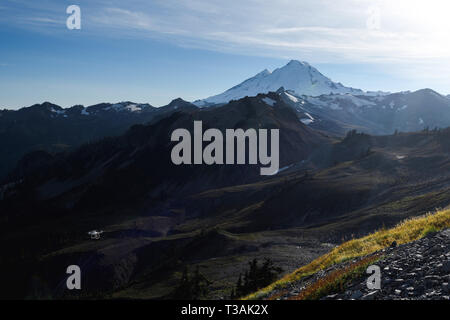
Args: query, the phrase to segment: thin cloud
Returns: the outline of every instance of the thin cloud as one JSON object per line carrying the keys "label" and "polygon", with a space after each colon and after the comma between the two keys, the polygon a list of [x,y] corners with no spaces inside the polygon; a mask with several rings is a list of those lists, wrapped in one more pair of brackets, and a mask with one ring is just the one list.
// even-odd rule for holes
{"label": "thin cloud", "polygon": [[[253,1],[239,2],[232,1],[225,7],[218,1],[178,1],[176,6],[173,1],[156,2],[156,7],[151,8],[127,6],[127,9],[116,7],[103,8],[98,15],[92,15],[91,23],[101,29],[113,28],[120,31],[120,36],[157,37],[170,36],[166,40],[184,45],[227,52],[241,53],[253,51],[255,55],[267,55],[276,57],[295,54],[297,57],[314,50],[315,60],[325,61],[343,59],[347,61],[354,59],[358,62],[377,62],[384,57],[386,61],[423,58],[428,59],[450,56],[450,46],[442,44],[438,37],[422,31],[416,26],[410,29],[397,28],[397,21],[392,22],[392,14],[384,14],[389,11],[380,9],[380,28],[374,29],[367,28],[367,22],[373,2],[348,0],[341,6],[332,5],[330,1],[319,1],[323,6],[317,12],[317,1],[304,1],[300,4],[294,1],[281,1],[285,5],[261,3]],[[387,5],[383,1],[379,1],[380,5]]]}
{"label": "thin cloud", "polygon": [[23,20],[26,21],[30,23],[45,24],[60,24],[65,22],[65,19],[54,19],[46,17],[34,17],[30,18],[27,18]]}
{"label": "thin cloud", "polygon": [[[430,0],[426,2],[415,0],[343,0],[338,2],[329,0],[282,0],[267,2],[252,0],[243,1],[229,0],[225,7],[222,0],[156,0],[152,1],[132,0],[126,2],[115,0],[105,1],[79,0],[78,4],[82,9],[83,33],[120,38],[154,38],[170,42],[183,47],[191,47],[230,53],[259,56],[286,57],[308,60],[312,63],[386,63],[408,66],[400,69],[430,70],[437,67],[432,61],[439,61],[440,74],[449,69],[450,43],[448,34],[450,23],[446,15],[450,8],[448,1],[440,0]],[[67,16],[60,3],[47,0],[40,6],[21,1],[22,10],[12,10],[21,18],[34,26],[38,24],[55,32],[64,32],[60,25]],[[14,23],[13,14],[9,22]]]}

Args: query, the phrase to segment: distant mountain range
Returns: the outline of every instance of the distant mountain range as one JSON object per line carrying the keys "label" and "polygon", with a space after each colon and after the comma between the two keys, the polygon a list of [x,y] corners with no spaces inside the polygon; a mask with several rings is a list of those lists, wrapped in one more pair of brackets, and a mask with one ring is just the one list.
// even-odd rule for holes
{"label": "distant mountain range", "polygon": [[0,110],[0,155],[0,179],[10,171],[21,157],[30,151],[42,150],[54,153],[69,150],[84,143],[96,141],[104,137],[120,135],[135,124],[146,123],[159,118],[174,111],[189,109],[198,109],[193,105],[181,99],[177,99],[165,106],[156,108],[148,104],[139,104],[131,102],[112,103],[103,103],[87,107],[79,105],[64,109],[57,105],[47,102],[16,110]]}
{"label": "distant mountain range", "polygon": [[0,160],[0,179],[6,175],[26,153],[37,150],[52,152],[67,151],[84,143],[98,140],[104,137],[121,135],[132,125],[152,122],[178,111],[223,105],[232,100],[238,100],[247,96],[251,97],[276,91],[286,104],[294,109],[299,121],[312,128],[329,134],[341,136],[354,129],[371,134],[390,134],[396,131],[412,132],[428,128],[444,128],[450,126],[450,95],[444,96],[430,89],[425,89],[414,92],[389,93],[383,92],[367,92],[334,82],[306,62],[291,60],[288,64],[271,72],[266,70],[221,94],[191,103],[178,98],[165,106],[157,108],[150,105],[131,102],[103,103],[86,107],[79,105],[64,109],[54,104],[47,102],[18,110],[0,110],[0,152],[4,155]]}
{"label": "distant mountain range", "polygon": [[[326,140],[322,134],[309,128],[297,119],[294,109],[283,101],[281,96],[276,93],[248,97],[227,104],[226,108],[213,108],[206,110],[194,107],[190,108],[187,102],[182,109],[180,100],[177,104],[181,106],[176,108],[172,105],[171,110],[177,110],[181,112],[169,112],[157,120],[154,116],[143,125],[133,125],[123,136],[107,138],[98,141],[94,141],[82,147],[85,151],[79,152],[77,159],[70,166],[77,166],[79,161],[88,154],[87,150],[92,151],[98,159],[91,162],[94,167],[88,170],[98,171],[97,165],[103,166],[102,161],[109,162],[109,158],[112,153],[123,154],[107,166],[116,166],[122,170],[129,166],[133,167],[133,163],[144,163],[147,167],[152,161],[156,172],[165,172],[158,183],[168,183],[171,177],[177,181],[184,178],[185,174],[196,172],[199,177],[213,177],[208,171],[217,172],[208,167],[198,166],[184,168],[173,165],[170,159],[170,152],[172,144],[170,140],[171,132],[178,128],[186,128],[193,132],[193,120],[202,120],[204,128],[217,128],[223,131],[228,128],[254,128],[257,124],[266,129],[274,128],[281,129],[280,136],[280,165],[284,166],[306,159],[313,148]],[[228,172],[220,174],[210,181],[214,187],[230,185],[250,181],[259,176],[258,166],[248,166],[242,175],[240,167],[224,166],[218,171]],[[33,163],[45,164],[40,160],[44,158],[52,162],[64,158],[65,154],[43,157],[41,151],[30,154],[20,162],[14,173],[16,180],[37,168],[29,168],[28,164]],[[208,187],[208,182],[204,179],[197,178],[187,180],[189,186],[186,191],[191,192],[197,188],[204,189]],[[148,172],[155,180],[158,175],[153,172]],[[145,173],[138,170],[132,170],[140,176]],[[157,160],[152,157],[156,153],[160,154]],[[104,151],[97,155],[96,149]],[[274,104],[265,103],[270,99]],[[171,191],[181,192],[179,188]],[[137,152],[132,153],[130,147]],[[141,156],[147,159],[139,160]],[[174,183],[178,188],[180,183]],[[63,192],[62,188],[57,192]],[[105,150],[111,148],[110,152]]]}
{"label": "distant mountain range", "polygon": [[19,159],[30,151],[43,150],[52,153],[69,150],[84,143],[96,141],[104,137],[122,135],[132,125],[152,122],[179,111],[224,105],[230,101],[275,92],[283,99],[284,103],[294,109],[299,121],[311,128],[328,134],[340,136],[353,129],[372,134],[390,134],[396,131],[410,132],[426,129],[450,127],[450,95],[444,96],[430,89],[425,89],[414,92],[388,93],[384,92],[367,92],[334,82],[306,62],[292,60],[286,65],[271,72],[266,70],[219,95],[191,103],[178,98],[165,106],[157,108],[150,105],[131,102],[103,103],[86,107],[79,105],[64,109],[54,104],[47,102],[18,110],[0,110],[0,151],[3,156],[0,160],[0,179],[13,169]]}

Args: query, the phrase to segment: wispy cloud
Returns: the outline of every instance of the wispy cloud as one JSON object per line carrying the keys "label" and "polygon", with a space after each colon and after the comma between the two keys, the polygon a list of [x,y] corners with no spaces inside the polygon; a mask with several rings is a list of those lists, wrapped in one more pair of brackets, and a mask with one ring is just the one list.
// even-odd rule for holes
{"label": "wispy cloud", "polygon": [[44,26],[46,25],[49,26],[59,26],[64,25],[65,21],[65,19],[57,19],[45,17],[32,17],[28,18],[24,18],[23,21],[25,23]]}
{"label": "wispy cloud", "polygon": [[[177,1],[154,1],[152,6],[144,6],[141,1],[135,1],[135,7],[128,2],[126,7],[113,7],[99,8],[99,12],[91,17],[90,23],[98,28],[114,28],[123,36],[158,37],[171,35],[165,39],[183,45],[239,53],[253,52],[257,55],[310,57],[317,61],[341,60],[374,61],[397,61],[440,58],[450,56],[450,46],[443,42],[443,37],[447,38],[448,25],[447,19],[440,21],[441,25],[431,34],[429,28],[417,24],[417,20],[409,21],[417,13],[409,7],[419,6],[413,1],[399,1],[394,7],[387,1],[348,0],[337,3],[325,0],[305,1],[275,1],[268,3],[256,1],[229,1],[225,7],[222,1],[201,1],[197,0]],[[374,4],[379,6],[379,29],[373,30],[367,27],[367,20],[372,18],[370,9]],[[433,20],[434,11],[426,13],[428,21]],[[403,5],[411,11],[399,15]],[[449,6],[439,0],[429,0],[437,4]],[[401,20],[410,25],[406,27]]]}
{"label": "wispy cloud", "polygon": [[[433,60],[445,63],[440,67],[450,71],[450,62],[445,62],[450,55],[450,21],[447,17],[450,7],[450,3],[445,0],[429,0],[425,2],[418,0],[338,0],[280,0],[276,1],[240,0],[228,0],[225,6],[223,0],[155,0],[151,1],[137,0],[122,1],[116,0],[79,0],[83,21],[83,32],[116,37],[159,38],[179,45],[226,52],[265,56],[298,58],[314,62],[332,63],[367,62],[373,63],[422,64],[434,65]],[[24,21],[32,25],[61,31],[66,16],[63,7],[59,1],[46,0],[38,4],[28,1],[6,1],[6,5],[14,3],[13,12],[20,17],[14,21]],[[25,12],[18,9],[18,4],[33,9]]]}

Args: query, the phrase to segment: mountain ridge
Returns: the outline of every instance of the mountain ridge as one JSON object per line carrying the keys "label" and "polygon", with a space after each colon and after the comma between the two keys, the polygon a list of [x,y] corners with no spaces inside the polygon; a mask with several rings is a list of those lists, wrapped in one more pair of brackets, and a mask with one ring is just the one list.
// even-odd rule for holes
{"label": "mountain ridge", "polygon": [[286,102],[296,110],[300,120],[309,126],[318,130],[325,131],[339,135],[343,135],[348,131],[354,129],[371,134],[381,135],[394,133],[395,131],[412,132],[426,129],[445,128],[450,126],[450,100],[431,89],[421,89],[413,92],[409,91],[375,96],[344,94],[338,94],[322,95],[317,97],[303,96],[296,96],[292,91],[286,91],[282,93]]}
{"label": "mountain ridge", "polygon": [[0,180],[13,168],[19,159],[27,153],[39,150],[47,151],[52,153],[69,150],[84,143],[98,140],[110,136],[116,136],[122,134],[133,125],[156,121],[175,111],[198,108],[183,99],[176,99],[167,105],[157,108],[149,104],[135,103],[130,101],[114,103],[101,103],[85,107],[81,105],[75,105],[66,109],[47,101],[40,104],[36,104],[16,110],[0,110],[0,153],[4,156],[0,157]]}

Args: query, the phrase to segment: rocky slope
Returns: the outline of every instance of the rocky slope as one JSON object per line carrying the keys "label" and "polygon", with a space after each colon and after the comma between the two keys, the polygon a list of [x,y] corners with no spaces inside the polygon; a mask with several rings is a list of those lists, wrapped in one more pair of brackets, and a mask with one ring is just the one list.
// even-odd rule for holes
{"label": "rocky slope", "polygon": [[[449,286],[450,276],[450,229],[436,233],[432,233],[422,239],[396,247],[395,243],[389,248],[373,254],[380,255],[381,259],[374,263],[381,268],[381,290],[368,290],[366,282],[370,275],[364,273],[347,284],[344,291],[331,294],[321,299],[330,300],[450,300]],[[288,291],[278,292],[279,299],[293,299],[312,284],[336,271],[343,269],[368,257],[364,257],[333,266],[292,284]]]}
{"label": "rocky slope", "polygon": [[433,234],[414,242],[394,248],[391,248],[384,252],[385,256],[381,260],[376,263],[381,269],[381,277],[382,281],[380,290],[371,290],[367,289],[366,280],[366,275],[350,284],[348,290],[344,293],[333,296],[329,296],[330,299],[361,299],[366,300],[370,299],[385,300],[425,300],[450,299],[449,283],[450,279],[450,229]]}

